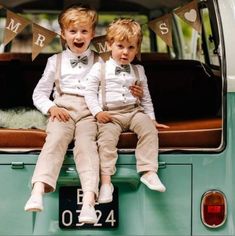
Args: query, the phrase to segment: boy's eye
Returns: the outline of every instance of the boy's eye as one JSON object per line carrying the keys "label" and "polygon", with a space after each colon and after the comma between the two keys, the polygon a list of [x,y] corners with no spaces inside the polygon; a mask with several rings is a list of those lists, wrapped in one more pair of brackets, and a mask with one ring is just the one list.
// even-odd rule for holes
{"label": "boy's eye", "polygon": [[122,47],[123,49],[123,45],[119,44],[116,46],[121,49]]}
{"label": "boy's eye", "polygon": [[84,34],[88,33],[88,30],[84,30],[86,29],[82,30],[83,35]]}
{"label": "boy's eye", "polygon": [[131,45],[133,46],[129,46],[129,49],[133,49],[131,50],[135,49],[135,46]]}
{"label": "boy's eye", "polygon": [[69,30],[70,33],[76,33],[76,30],[70,29],[72,30]]}

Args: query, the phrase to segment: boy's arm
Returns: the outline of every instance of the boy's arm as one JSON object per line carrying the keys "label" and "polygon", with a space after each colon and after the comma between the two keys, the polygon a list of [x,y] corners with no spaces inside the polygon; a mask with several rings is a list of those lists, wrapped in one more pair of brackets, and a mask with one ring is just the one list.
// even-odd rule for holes
{"label": "boy's arm", "polygon": [[49,57],[47,62],[46,67],[42,76],[38,83],[33,92],[33,97],[32,95],[34,106],[44,114],[47,115],[49,110],[52,106],[56,106],[54,102],[50,100],[50,96],[53,89],[55,78],[56,59],[56,55],[55,55],[51,57]]}
{"label": "boy's arm", "polygon": [[87,83],[85,94],[85,100],[89,109],[94,117],[100,112],[103,111],[102,108],[99,103],[99,97],[98,99],[99,93],[99,87],[101,79],[101,63],[99,62],[97,63],[95,63],[88,74],[86,78],[88,82]]}
{"label": "boy's arm", "polygon": [[51,121],[54,121],[56,119],[61,122],[67,122],[70,118],[70,116],[68,112],[65,108],[61,107],[59,107],[55,105],[55,106],[50,107],[50,110],[49,108],[48,113],[50,116]]}

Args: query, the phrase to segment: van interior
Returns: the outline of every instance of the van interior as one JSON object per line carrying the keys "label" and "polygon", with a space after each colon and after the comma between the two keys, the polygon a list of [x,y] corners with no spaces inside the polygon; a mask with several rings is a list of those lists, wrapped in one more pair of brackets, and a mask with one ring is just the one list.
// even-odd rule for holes
{"label": "van interior", "polygon": [[[149,31],[151,51],[141,53],[141,60],[137,61],[144,66],[157,121],[168,125],[170,129],[159,129],[159,140],[160,152],[189,151],[219,151],[223,144],[223,123],[222,116],[223,104],[222,97],[223,81],[219,66],[213,66],[208,59],[208,54],[204,52],[205,59],[201,61],[194,58],[184,58],[180,52],[182,45],[177,42],[176,33],[174,34],[173,48],[167,47],[167,52],[159,52],[156,46],[156,37],[154,33]],[[46,126],[46,118],[38,112],[32,120],[32,115],[23,119],[28,126],[16,126],[7,124],[12,118],[15,125],[27,112],[37,111],[32,102],[32,93],[44,70],[47,60],[51,53],[40,53],[33,62],[30,53],[11,52],[11,43],[8,44],[0,55],[0,86],[1,90],[0,97],[0,151],[5,152],[21,152],[40,151],[45,141],[46,136],[45,127],[36,122],[38,118]],[[149,19],[157,17],[188,2],[187,0],[163,1],[144,1],[120,0],[104,1],[90,0],[85,2],[96,8],[100,12],[113,11],[117,12],[124,11],[146,14]],[[44,11],[60,11],[65,7],[79,1],[62,0],[41,2],[37,0],[30,0],[12,1],[2,0],[0,4],[17,13]],[[131,132],[123,132],[120,137],[118,145],[119,152],[133,152],[137,142],[137,136]],[[216,44],[218,40],[216,31],[212,28],[210,40],[214,40],[214,52],[216,57]],[[200,7],[210,9],[210,5],[206,6],[204,2]],[[206,34],[202,32],[201,38],[206,40]],[[1,16],[5,18],[5,12],[1,10]],[[204,45],[204,41],[199,44]],[[202,46],[203,51],[206,46]]]}

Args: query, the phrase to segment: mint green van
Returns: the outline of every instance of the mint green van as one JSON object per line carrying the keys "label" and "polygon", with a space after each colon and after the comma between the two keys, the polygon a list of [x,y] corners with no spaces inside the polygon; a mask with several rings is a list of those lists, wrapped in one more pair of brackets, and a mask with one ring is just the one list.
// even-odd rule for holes
{"label": "mint green van", "polygon": [[[0,155],[0,236],[27,235],[51,235],[62,236],[79,235],[174,236],[206,236],[210,235],[235,236],[235,92],[235,0],[198,0],[194,1],[182,0],[85,0],[0,0]],[[30,181],[41,149],[45,141],[46,135],[45,131],[46,119],[32,104],[32,93],[43,72],[48,57],[62,49],[59,37],[55,37],[51,43],[32,61],[32,24],[28,25],[22,32],[16,35],[7,45],[3,45],[7,14],[10,11],[51,31],[58,32],[57,16],[60,11],[69,4],[82,2],[93,6],[99,13],[99,23],[97,27],[97,37],[104,34],[106,25],[116,17],[123,16],[133,17],[141,23],[144,34],[141,56],[138,60],[145,68],[157,120],[162,123],[169,125],[170,129],[159,129],[159,140],[159,175],[168,190],[163,193],[151,191],[142,184],[136,171],[135,150],[137,139],[135,134],[130,132],[122,133],[118,144],[119,155],[116,174],[112,177],[115,188],[113,203],[95,205],[99,221],[94,225],[79,224],[78,218],[81,207],[82,192],[78,175],[75,168],[72,150],[73,144],[68,148],[58,181],[56,191],[45,196],[44,204],[45,211],[38,213],[28,213],[23,209],[31,191]]]}

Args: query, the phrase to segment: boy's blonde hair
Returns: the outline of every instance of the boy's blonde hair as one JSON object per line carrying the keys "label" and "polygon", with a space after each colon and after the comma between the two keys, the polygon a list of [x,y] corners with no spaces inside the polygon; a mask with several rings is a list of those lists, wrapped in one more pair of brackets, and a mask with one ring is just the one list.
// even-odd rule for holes
{"label": "boy's blonde hair", "polygon": [[84,24],[91,23],[93,29],[94,31],[98,20],[98,15],[96,11],[87,6],[86,7],[84,6],[74,5],[67,8],[60,13],[58,19],[59,24],[62,31],[67,28],[68,28],[70,24]]}
{"label": "boy's blonde hair", "polygon": [[106,37],[107,42],[111,45],[114,41],[121,41],[126,40],[130,42],[133,38],[133,37],[137,37],[137,45],[140,49],[140,47],[142,40],[142,32],[140,24],[134,20],[130,18],[120,18],[115,20],[108,26],[107,30]]}

